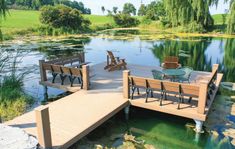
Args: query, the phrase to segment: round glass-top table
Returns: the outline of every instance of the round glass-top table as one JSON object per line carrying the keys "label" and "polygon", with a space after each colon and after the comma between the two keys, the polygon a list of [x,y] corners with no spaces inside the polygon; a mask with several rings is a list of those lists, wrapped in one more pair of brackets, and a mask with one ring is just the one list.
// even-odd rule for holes
{"label": "round glass-top table", "polygon": [[165,75],[172,78],[172,81],[175,81],[176,78],[180,76],[182,76],[186,74],[186,72],[180,69],[165,69],[161,71],[165,74],[163,75]]}

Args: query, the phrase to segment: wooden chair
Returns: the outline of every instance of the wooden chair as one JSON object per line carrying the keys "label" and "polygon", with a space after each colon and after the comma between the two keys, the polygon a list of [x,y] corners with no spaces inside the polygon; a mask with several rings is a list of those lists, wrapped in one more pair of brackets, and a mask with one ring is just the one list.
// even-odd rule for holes
{"label": "wooden chair", "polygon": [[81,89],[83,89],[83,82],[82,73],[81,69],[77,68],[70,68],[70,71],[71,75],[69,76],[71,84],[71,88],[72,87],[75,79],[77,78],[79,83],[81,84]]}
{"label": "wooden chair", "polygon": [[128,69],[126,68],[127,62],[126,64],[125,59],[121,59],[118,57],[114,57],[113,53],[111,51],[107,51],[107,66],[104,67],[105,70],[108,69],[108,71],[120,70],[123,66],[124,69]]}
{"label": "wooden chair", "polygon": [[181,67],[181,64],[179,64],[179,60],[178,57],[172,56],[168,56],[164,59],[164,63],[162,65],[163,68],[168,69],[175,69]]}
{"label": "wooden chair", "polygon": [[59,75],[60,75],[61,78],[61,70],[60,65],[56,65],[52,64],[49,66],[51,66],[52,76],[53,76],[52,83],[55,83],[56,76]]}

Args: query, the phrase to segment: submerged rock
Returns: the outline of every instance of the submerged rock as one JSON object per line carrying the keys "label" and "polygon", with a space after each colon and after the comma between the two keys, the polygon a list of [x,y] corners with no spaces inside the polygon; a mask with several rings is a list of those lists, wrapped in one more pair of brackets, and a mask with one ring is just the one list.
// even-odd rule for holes
{"label": "submerged rock", "polygon": [[0,124],[0,149],[36,149],[38,144],[38,142],[36,138],[27,134],[25,131],[19,128],[12,127],[4,125],[5,124]]}

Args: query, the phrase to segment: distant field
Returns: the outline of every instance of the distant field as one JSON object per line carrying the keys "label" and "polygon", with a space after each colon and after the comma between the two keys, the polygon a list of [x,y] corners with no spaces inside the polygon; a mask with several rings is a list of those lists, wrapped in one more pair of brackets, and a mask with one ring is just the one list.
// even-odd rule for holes
{"label": "distant field", "polygon": [[85,18],[89,19],[91,21],[92,25],[100,25],[110,23],[110,24],[114,24],[114,21],[112,17],[103,16],[99,15],[85,15]]}
{"label": "distant field", "polygon": [[[10,32],[18,31],[39,26],[41,24],[39,20],[40,11],[36,11],[20,10],[10,10],[8,15],[7,15],[6,19],[1,22],[1,25],[3,32],[12,33]],[[86,18],[90,20],[92,24],[92,26],[95,26],[104,24],[108,23],[113,24],[114,22],[112,18],[112,17],[103,16],[95,15],[84,15],[85,17]]]}
{"label": "distant field", "polygon": [[2,20],[1,25],[3,32],[13,32],[19,30],[23,30],[28,28],[32,28],[40,25],[39,16],[39,11],[30,11],[14,10],[10,10],[5,20]]}
{"label": "distant field", "polygon": [[[216,15],[212,15],[212,16],[214,20],[215,24],[223,24],[223,19],[222,14],[214,14]],[[226,23],[226,22],[225,21],[225,23]]]}

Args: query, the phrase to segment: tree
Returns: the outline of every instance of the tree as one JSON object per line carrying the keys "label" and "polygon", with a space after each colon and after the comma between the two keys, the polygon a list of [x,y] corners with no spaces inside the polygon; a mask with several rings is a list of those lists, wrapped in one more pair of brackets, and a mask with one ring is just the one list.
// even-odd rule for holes
{"label": "tree", "polygon": [[164,6],[163,1],[155,1],[151,2],[148,6],[147,4],[146,11],[146,17],[149,19],[154,20],[158,20],[162,17],[165,17],[166,14]]}
{"label": "tree", "polygon": [[7,8],[5,0],[0,0],[0,18],[1,16],[0,20],[1,19],[6,16],[6,12]]}
{"label": "tree", "polygon": [[139,20],[133,17],[129,14],[118,14],[113,16],[115,22],[118,26],[125,27],[129,27],[136,26],[140,23]]}
{"label": "tree", "polygon": [[210,6],[218,2],[218,0],[164,0],[164,4],[166,11],[167,17],[170,23],[173,27],[181,25],[187,25],[191,23],[194,25],[198,25],[203,26],[203,28],[207,29],[213,26],[213,22],[214,23],[209,11],[209,6]]}
{"label": "tree", "polygon": [[119,7],[113,7],[113,13],[116,14],[117,14],[118,8]]}
{"label": "tree", "polygon": [[146,15],[146,6],[143,4],[142,3],[138,11],[138,16],[142,16]]}
{"label": "tree", "polygon": [[228,10],[226,9],[224,13],[222,15],[222,22],[224,26],[226,22],[226,18],[227,16]]}
{"label": "tree", "polygon": [[73,9],[67,6],[63,5],[58,5],[54,6],[46,6],[42,7],[40,17],[40,21],[44,24],[46,24],[55,28],[60,28],[68,30],[72,30],[76,31],[81,30],[86,28],[90,25],[90,21],[83,18],[84,17],[80,14],[82,13],[76,9]]}
{"label": "tree", "polygon": [[103,6],[102,5],[101,9],[104,15],[105,9],[105,7]]}
{"label": "tree", "polygon": [[228,16],[227,25],[227,33],[230,34],[235,34],[235,0],[230,0],[230,8]]}
{"label": "tree", "polygon": [[107,10],[108,13],[107,16],[112,16],[112,11],[111,10]]}
{"label": "tree", "polygon": [[136,15],[136,9],[133,4],[129,3],[125,3],[123,7],[123,13],[125,14],[129,14]]}

